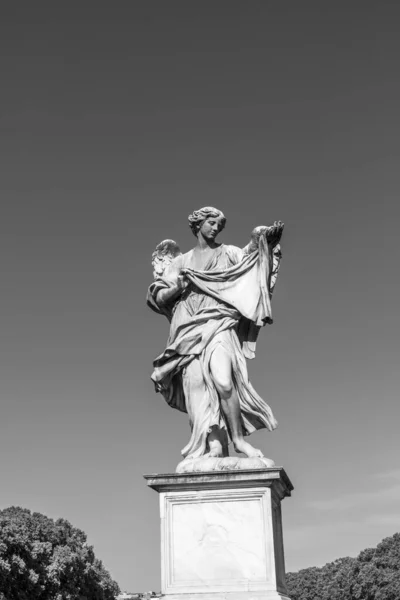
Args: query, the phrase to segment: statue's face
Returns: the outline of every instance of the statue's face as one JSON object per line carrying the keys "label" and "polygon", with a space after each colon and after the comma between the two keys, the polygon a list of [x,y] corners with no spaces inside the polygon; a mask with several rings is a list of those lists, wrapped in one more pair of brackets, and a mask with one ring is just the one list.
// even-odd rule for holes
{"label": "statue's face", "polygon": [[205,239],[211,240],[215,240],[216,237],[221,229],[222,225],[222,217],[208,217],[202,224],[199,231]]}

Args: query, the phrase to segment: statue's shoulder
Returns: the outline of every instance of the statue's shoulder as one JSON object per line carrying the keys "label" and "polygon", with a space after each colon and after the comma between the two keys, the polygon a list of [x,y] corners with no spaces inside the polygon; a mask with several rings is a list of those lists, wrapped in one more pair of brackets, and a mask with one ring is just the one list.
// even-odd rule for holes
{"label": "statue's shoulder", "polygon": [[171,264],[175,267],[177,268],[181,267],[184,263],[184,260],[187,253],[185,253],[177,256],[173,259]]}
{"label": "statue's shoulder", "polygon": [[238,247],[234,245],[227,244],[223,244],[223,246],[227,251],[234,252],[241,252],[241,249]]}

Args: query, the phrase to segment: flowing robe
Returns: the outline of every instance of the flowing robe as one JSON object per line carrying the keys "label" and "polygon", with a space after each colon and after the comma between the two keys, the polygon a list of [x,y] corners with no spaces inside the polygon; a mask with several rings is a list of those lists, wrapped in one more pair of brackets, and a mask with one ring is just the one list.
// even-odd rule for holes
{"label": "flowing robe", "polygon": [[[166,349],[154,362],[153,380],[157,391],[161,392],[170,406],[188,413],[192,434],[189,442],[182,452],[184,457],[197,458],[207,452],[207,436],[212,426],[226,427],[217,390],[212,378],[210,363],[213,352],[218,345],[222,345],[232,359],[232,378],[239,400],[243,433],[247,435],[259,428],[276,429],[277,423],[268,404],[257,394],[248,379],[246,359],[255,357],[255,344],[259,329],[265,324],[272,322],[270,300],[279,264],[280,254],[278,246],[271,250],[264,236],[260,236],[258,250],[249,253],[236,247],[222,244],[215,251],[202,272],[193,269],[193,250],[174,259],[163,275],[150,286],[147,300],[150,307],[170,319],[170,332]],[[178,276],[184,272],[190,284],[177,299],[166,305],[157,302],[157,293],[175,284]]]}

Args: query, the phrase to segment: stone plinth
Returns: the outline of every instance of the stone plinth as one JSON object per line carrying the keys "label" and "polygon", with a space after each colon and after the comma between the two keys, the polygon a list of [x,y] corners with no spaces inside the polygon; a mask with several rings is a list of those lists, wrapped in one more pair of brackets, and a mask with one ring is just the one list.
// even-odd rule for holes
{"label": "stone plinth", "polygon": [[288,600],[286,589],[281,513],[281,502],[284,497],[289,496],[293,487],[284,470],[278,467],[260,469],[228,471],[199,472],[145,476],[148,485],[160,493],[162,593],[170,600],[236,600]]}

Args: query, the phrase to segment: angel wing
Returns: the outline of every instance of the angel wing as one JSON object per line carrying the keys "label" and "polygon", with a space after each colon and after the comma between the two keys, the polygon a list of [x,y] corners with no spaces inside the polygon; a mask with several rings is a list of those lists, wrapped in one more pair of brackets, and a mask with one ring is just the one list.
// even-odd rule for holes
{"label": "angel wing", "polygon": [[152,255],[152,259],[153,273],[154,279],[156,280],[162,277],[166,269],[171,263],[173,259],[182,254],[178,245],[176,242],[170,239],[168,239],[159,243],[156,247]]}

